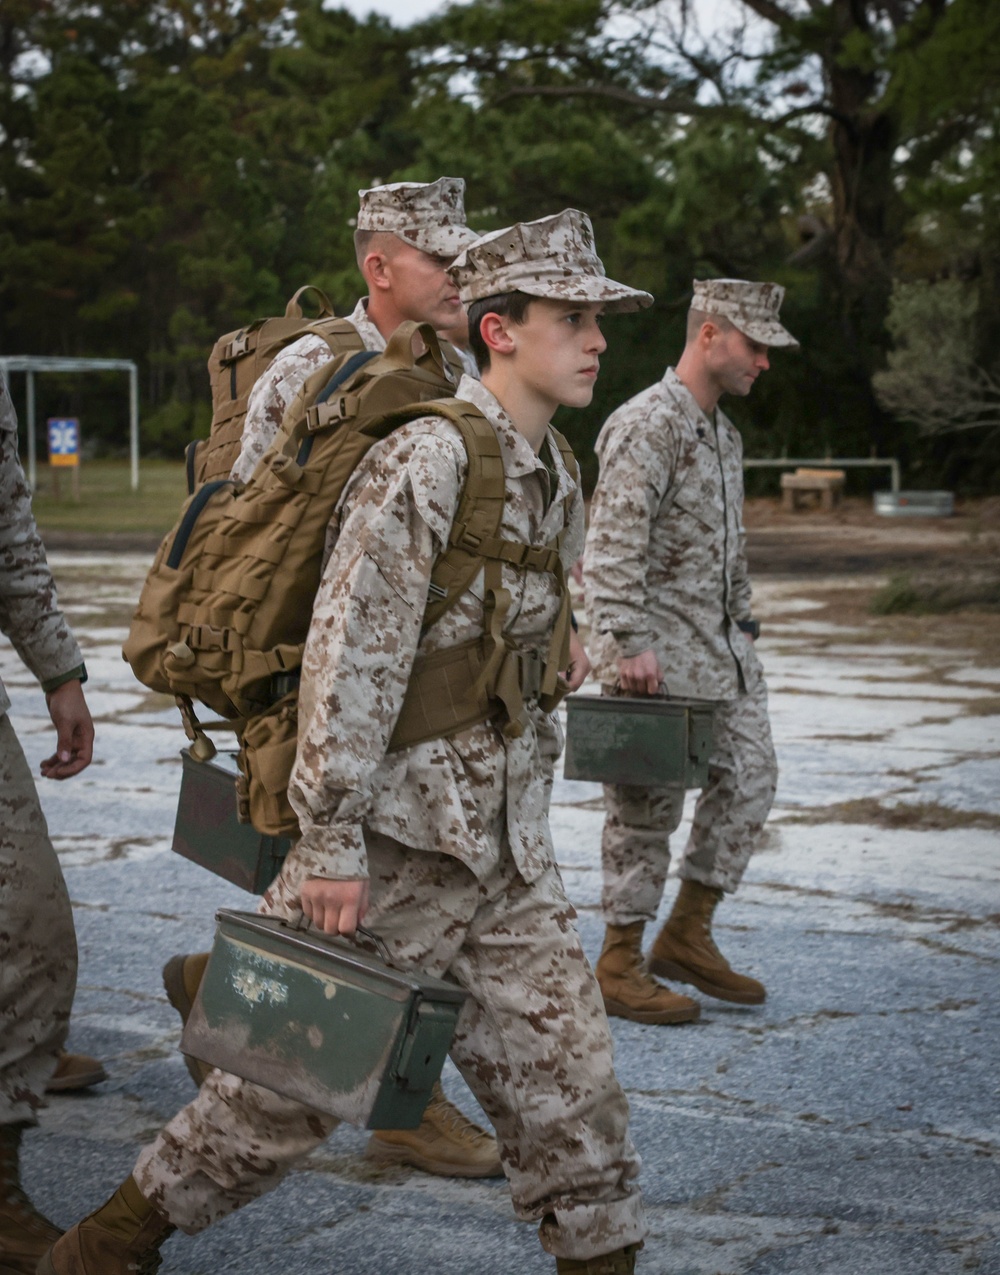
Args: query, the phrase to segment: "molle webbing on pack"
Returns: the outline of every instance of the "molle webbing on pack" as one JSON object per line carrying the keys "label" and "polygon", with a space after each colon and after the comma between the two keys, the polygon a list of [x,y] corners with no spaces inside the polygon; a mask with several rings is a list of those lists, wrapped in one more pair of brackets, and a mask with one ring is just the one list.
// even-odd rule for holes
{"label": "molle webbing on pack", "polygon": [[[389,746],[391,751],[456,733],[494,717],[507,738],[523,734],[525,703],[536,700],[545,712],[553,711],[567,690],[558,673],[569,663],[570,608],[569,594],[559,553],[562,533],[548,546],[534,546],[502,539],[497,535],[502,517],[502,495],[499,510],[492,509],[497,495],[486,493],[498,464],[502,494],[504,479],[495,431],[479,413],[452,414],[462,403],[437,403],[429,407],[461,427],[469,458],[469,472],[445,551],[439,558],[432,573],[430,602],[425,613],[425,631],[463,593],[481,568],[484,573],[484,636],[449,648],[416,656],[404,700]],[[519,569],[554,574],[561,595],[560,609],[547,652],[514,648],[504,630],[512,598],[501,582],[504,563]],[[553,429],[566,469],[577,480],[579,470],[567,440]],[[435,588],[449,595],[434,601]]]}
{"label": "molle webbing on pack", "polygon": [[[383,353],[359,352],[332,361],[312,375],[287,413],[277,440],[243,489],[227,482],[207,483],[187,502],[179,524],[165,540],[148,575],[123,651],[139,680],[152,689],[197,700],[227,720],[247,719],[267,708],[274,700],[273,677],[298,670],[321,572],[327,530],[345,484],[368,449],[400,422],[392,412],[409,404],[409,419],[419,414],[421,401],[441,398],[453,390],[432,328],[411,323],[400,326]],[[350,398],[357,410],[353,417],[312,424],[305,404]]]}
{"label": "molle webbing on pack", "polygon": [[[306,284],[287,302],[284,317],[258,319],[247,327],[226,334],[217,341],[209,357],[208,366],[213,398],[213,415],[208,439],[192,443],[187,450],[188,488],[191,493],[204,482],[227,478],[240,452],[243,428],[250,395],[256,382],[283,349],[305,335],[314,334],[329,344],[331,357],[364,349],[355,327],[347,319],[335,317],[329,300],[321,290]],[[306,292],[315,293],[319,303],[319,313],[315,319],[304,318],[300,301]]]}

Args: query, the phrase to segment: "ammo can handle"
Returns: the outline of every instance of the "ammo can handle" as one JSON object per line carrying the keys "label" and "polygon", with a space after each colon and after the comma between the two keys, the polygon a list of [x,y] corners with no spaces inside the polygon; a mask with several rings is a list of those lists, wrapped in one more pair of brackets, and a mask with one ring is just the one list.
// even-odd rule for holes
{"label": "ammo can handle", "polygon": [[[379,956],[386,964],[391,966],[391,961],[389,951],[383,940],[375,933],[359,924],[356,928],[354,937],[361,936],[375,947]],[[304,911],[300,910],[299,917],[295,924],[295,929],[303,931],[307,929],[309,924],[305,917]],[[337,937],[348,938],[352,936],[341,935]]]}

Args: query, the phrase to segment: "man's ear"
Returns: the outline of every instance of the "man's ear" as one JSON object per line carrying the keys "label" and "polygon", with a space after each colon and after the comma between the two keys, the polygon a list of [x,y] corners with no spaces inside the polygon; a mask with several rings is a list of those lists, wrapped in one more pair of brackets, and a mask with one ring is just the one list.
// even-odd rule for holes
{"label": "man's ear", "polygon": [[365,256],[361,269],[362,273],[369,287],[369,291],[378,290],[388,290],[391,286],[391,280],[389,276],[388,259],[385,253],[378,251],[371,251]]}
{"label": "man's ear", "polygon": [[509,328],[509,318],[488,311],[482,318],[480,324],[480,332],[483,340],[490,352],[502,355],[509,355],[513,353],[515,348],[515,343]]}

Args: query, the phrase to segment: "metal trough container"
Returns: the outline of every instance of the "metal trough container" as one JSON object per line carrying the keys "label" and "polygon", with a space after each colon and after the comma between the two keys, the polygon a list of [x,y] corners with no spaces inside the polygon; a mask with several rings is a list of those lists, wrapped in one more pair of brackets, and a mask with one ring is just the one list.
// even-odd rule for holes
{"label": "metal trough container", "polygon": [[954,512],[954,494],[949,491],[879,491],[874,494],[874,510],[877,515],[892,517],[932,517],[951,516]]}

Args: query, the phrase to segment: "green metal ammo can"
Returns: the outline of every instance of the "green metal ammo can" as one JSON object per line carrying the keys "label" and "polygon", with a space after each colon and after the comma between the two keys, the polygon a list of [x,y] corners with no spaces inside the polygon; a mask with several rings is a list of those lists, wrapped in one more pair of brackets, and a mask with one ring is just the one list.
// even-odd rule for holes
{"label": "green metal ammo can", "polygon": [[697,788],[705,786],[713,738],[714,701],[573,694],[567,698],[567,734],[564,768],[565,778],[617,784],[662,787]]}
{"label": "green metal ammo can", "polygon": [[209,962],[181,1041],[182,1052],[362,1128],[413,1128],[419,1125],[449,1048],[466,993],[456,985],[415,972],[398,971],[348,941],[297,928],[281,919],[222,909],[217,914],[217,932]]}
{"label": "green metal ammo can", "polygon": [[[291,843],[288,839],[262,835],[250,825],[239,821],[236,788],[237,772],[214,760],[198,761],[185,748],[182,753],[182,778],[172,846],[173,851],[253,894],[262,894],[279,872]],[[232,759],[232,754],[218,754]]]}

